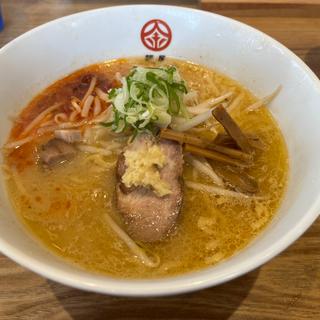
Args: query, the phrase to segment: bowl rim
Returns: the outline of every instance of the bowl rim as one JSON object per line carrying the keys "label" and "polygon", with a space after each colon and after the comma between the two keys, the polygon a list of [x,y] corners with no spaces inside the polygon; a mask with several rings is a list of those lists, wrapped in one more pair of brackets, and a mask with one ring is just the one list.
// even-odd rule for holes
{"label": "bowl rim", "polygon": [[[194,291],[221,284],[247,273],[262,265],[283,251],[302,235],[318,217],[320,213],[320,192],[318,197],[309,209],[301,218],[292,229],[264,250],[254,254],[248,259],[237,264],[236,268],[232,267],[220,277],[210,277],[210,272],[214,267],[192,272],[177,276],[162,278],[148,279],[128,279],[128,280],[113,278],[107,275],[100,275],[92,273],[87,275],[75,275],[68,271],[62,270],[45,263],[39,261],[35,258],[10,244],[0,237],[0,251],[5,255],[22,266],[46,278],[78,289],[100,293],[121,296],[143,297],[160,296],[166,296]],[[139,4],[135,5],[120,5],[100,8],[91,10],[87,10],[61,17],[40,25],[26,32],[12,40],[0,49],[0,60],[2,54],[22,39],[31,37],[39,31],[46,28],[78,17],[105,11],[122,10],[126,10],[138,7],[146,9],[154,8],[165,9],[171,8],[175,10],[185,11],[196,14],[228,21],[242,29],[245,29],[262,37],[277,48],[281,49],[285,56],[295,61],[313,82],[318,89],[320,98],[320,82],[318,78],[310,68],[295,54],[289,49],[276,40],[263,32],[237,20],[214,13],[192,8],[168,5]]]}

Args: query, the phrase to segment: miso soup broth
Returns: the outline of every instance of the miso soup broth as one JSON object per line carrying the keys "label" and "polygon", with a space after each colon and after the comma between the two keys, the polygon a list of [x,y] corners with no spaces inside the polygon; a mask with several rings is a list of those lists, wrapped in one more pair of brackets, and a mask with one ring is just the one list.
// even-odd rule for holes
{"label": "miso soup broth", "polygon": [[[255,239],[273,218],[280,204],[287,184],[288,168],[288,154],[280,129],[266,106],[239,83],[216,71],[194,63],[168,58],[163,61],[130,58],[108,61],[83,68],[56,82],[38,95],[22,111],[13,124],[7,144],[2,148],[5,158],[4,171],[8,193],[17,214],[33,235],[55,254],[83,269],[120,278],[150,278],[171,276],[201,269],[217,264],[237,253]],[[132,250],[115,229],[114,224],[128,237],[132,235],[117,205],[116,186],[119,179],[116,173],[118,157],[132,141],[145,130],[148,134],[157,136],[153,129],[176,128],[171,124],[176,121],[178,130],[174,133],[183,139],[179,126],[220,104],[237,124],[253,148],[249,155],[230,137],[221,124],[212,116],[184,131],[184,135],[188,135],[213,142],[235,154],[230,163],[192,153],[182,140],[184,158],[182,182],[183,199],[181,209],[169,232],[158,241],[141,241],[129,238],[144,255],[157,262],[150,266],[143,261],[136,250]],[[172,81],[184,85],[175,92],[168,90],[168,97],[151,93],[152,98],[180,109],[175,111],[168,109],[167,125],[159,124],[159,116],[151,116],[144,121],[125,115],[124,121],[116,107],[123,91],[119,90],[130,83],[127,77],[135,66],[161,68],[174,65]],[[46,155],[48,140],[64,140],[68,130],[72,130],[72,136],[67,137],[65,157],[60,158],[60,146],[54,145],[54,155]],[[148,99],[142,93],[147,84],[141,81],[136,93],[129,89],[128,93],[143,107]],[[146,69],[150,71],[148,81],[154,82],[148,90],[156,90],[165,84],[158,75],[152,79],[152,69]],[[210,175],[199,169],[197,163],[203,166],[210,166]],[[146,111],[138,115],[146,117],[156,109]],[[202,103],[211,99],[209,108]],[[187,110],[184,118],[182,106]],[[191,108],[198,108],[199,112],[193,112]],[[155,170],[162,165],[153,164]],[[240,156],[248,160],[246,164]]]}

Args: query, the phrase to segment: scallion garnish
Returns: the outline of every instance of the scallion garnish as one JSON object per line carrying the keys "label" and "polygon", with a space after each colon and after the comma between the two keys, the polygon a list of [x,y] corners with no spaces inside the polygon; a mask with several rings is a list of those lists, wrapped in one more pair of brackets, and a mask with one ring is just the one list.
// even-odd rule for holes
{"label": "scallion garnish", "polygon": [[128,76],[121,79],[122,87],[109,90],[108,97],[113,106],[113,114],[112,121],[107,123],[103,123],[104,126],[111,126],[112,130],[116,132],[122,132],[127,128],[131,128],[135,134],[142,131],[147,130],[153,132],[158,128],[166,128],[171,122],[173,116],[188,117],[188,113],[183,101],[183,96],[188,90],[176,67],[172,66],[154,68],[137,66],[132,69]]}

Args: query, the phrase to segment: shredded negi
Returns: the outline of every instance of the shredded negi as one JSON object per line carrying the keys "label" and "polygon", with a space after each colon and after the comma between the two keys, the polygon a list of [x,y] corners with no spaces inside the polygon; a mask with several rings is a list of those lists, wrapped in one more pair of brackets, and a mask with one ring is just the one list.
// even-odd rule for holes
{"label": "shredded negi", "polygon": [[158,68],[144,67],[138,66],[133,68],[129,75],[121,78],[122,87],[109,90],[108,95],[109,99],[112,103],[113,111],[112,121],[102,124],[105,126],[110,126],[112,130],[118,133],[122,132],[126,129],[132,129],[136,133],[147,130],[153,132],[158,128],[165,128],[169,126],[174,116],[188,118],[189,114],[183,102],[183,96],[189,92],[185,82],[181,77],[176,67],[172,66]]}

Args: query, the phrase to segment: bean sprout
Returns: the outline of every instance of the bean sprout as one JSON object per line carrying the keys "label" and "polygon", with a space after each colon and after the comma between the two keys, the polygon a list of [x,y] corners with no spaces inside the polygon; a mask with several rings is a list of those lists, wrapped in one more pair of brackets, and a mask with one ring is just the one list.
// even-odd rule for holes
{"label": "bean sprout", "polygon": [[142,248],[136,244],[130,236],[121,228],[119,226],[108,214],[105,214],[105,218],[107,222],[110,227],[117,235],[127,246],[132,252],[145,266],[153,268],[159,266],[160,262],[160,258],[156,255],[154,261],[150,258]]}

